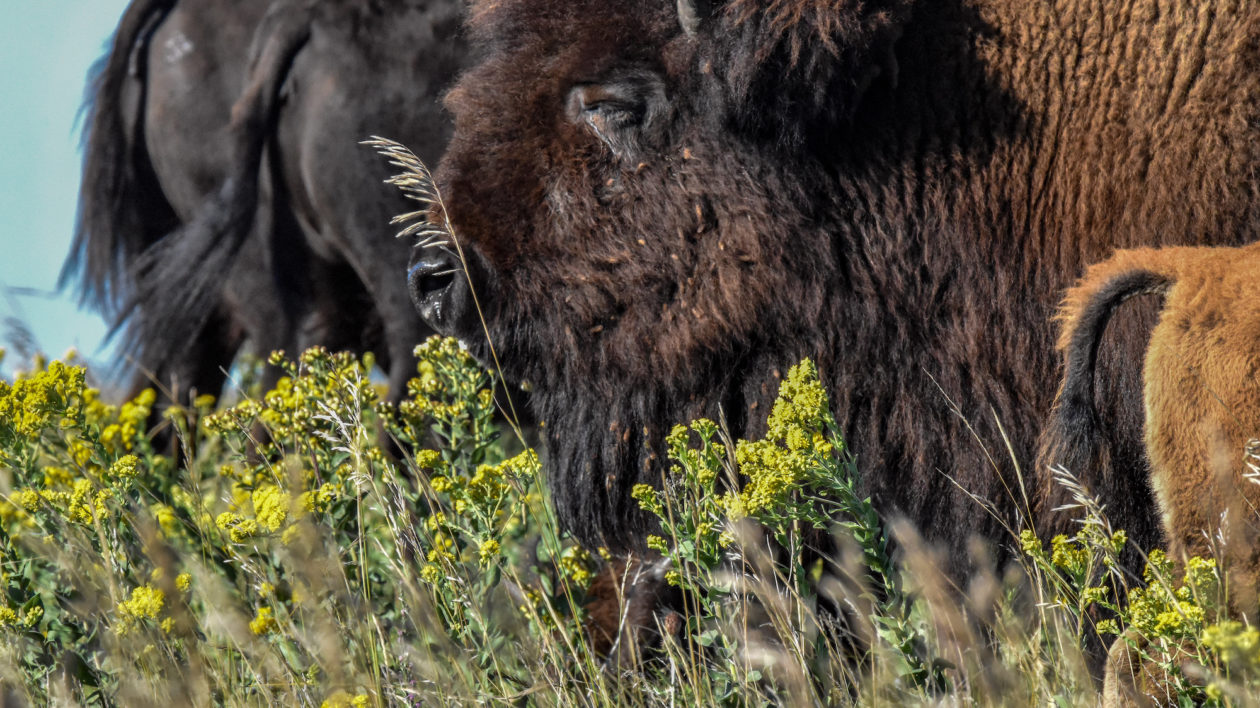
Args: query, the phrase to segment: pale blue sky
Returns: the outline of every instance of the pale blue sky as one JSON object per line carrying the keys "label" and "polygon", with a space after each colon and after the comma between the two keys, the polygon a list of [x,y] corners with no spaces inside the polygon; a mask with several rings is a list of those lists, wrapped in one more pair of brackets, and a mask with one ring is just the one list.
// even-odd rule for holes
{"label": "pale blue sky", "polygon": [[[28,324],[41,350],[56,358],[73,346],[88,360],[108,359],[109,353],[99,348],[106,326],[91,312],[79,312],[69,296],[50,297],[72,236],[80,168],[78,113],[89,67],[102,54],[127,1],[123,0],[41,0],[37,2],[7,1],[0,12],[0,152],[0,270],[0,346],[7,346],[11,335],[5,320],[16,315]],[[11,352],[2,369],[6,374],[19,364]]]}

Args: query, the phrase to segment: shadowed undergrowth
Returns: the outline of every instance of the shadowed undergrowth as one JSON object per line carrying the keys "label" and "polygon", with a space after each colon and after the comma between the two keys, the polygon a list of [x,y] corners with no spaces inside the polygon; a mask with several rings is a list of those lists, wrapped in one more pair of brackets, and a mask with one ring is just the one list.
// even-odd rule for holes
{"label": "shadowed undergrowth", "polygon": [[[1085,647],[1128,641],[1161,702],[1242,703],[1260,687],[1260,632],[1225,611],[1228,588],[1213,558],[1177,565],[1153,550],[1143,579],[1127,578],[1116,561],[1126,541],[1091,496],[1064,473],[1081,521],[1077,535],[1044,541],[1016,528],[1007,543],[1016,562],[995,564],[1002,549],[966,548],[981,571],[963,588],[954,587],[911,527],[881,520],[866,497],[811,363],[803,362],[786,377],[762,440],[733,440],[718,424],[702,419],[678,426],[667,440],[671,468],[660,488],[636,487],[634,501],[660,520],[660,531],[644,540],[666,563],[665,581],[684,589],[682,608],[658,614],[658,638],[650,645],[617,647],[639,665],[605,663],[583,629],[588,587],[606,565],[598,549],[582,549],[560,531],[548,504],[537,454],[499,431],[489,375],[451,340],[432,339],[418,350],[420,363],[404,403],[386,406],[368,378],[372,360],[311,349],[295,361],[272,355],[288,375],[270,392],[244,382],[236,405],[220,406],[208,396],[164,414],[181,445],[178,461],[153,449],[146,426],[155,398],[151,391],[117,407],[103,403],[81,368],[53,361],[0,386],[0,698],[32,705],[449,705],[902,704],[960,700],[991,704],[1094,705],[1100,694]],[[391,458],[379,445],[381,428],[413,453]]]}

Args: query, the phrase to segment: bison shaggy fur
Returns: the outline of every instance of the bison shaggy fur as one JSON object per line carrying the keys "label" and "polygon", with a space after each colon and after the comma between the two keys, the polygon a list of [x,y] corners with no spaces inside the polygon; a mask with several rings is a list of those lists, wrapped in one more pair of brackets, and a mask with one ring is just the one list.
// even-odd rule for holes
{"label": "bison shaggy fur", "polygon": [[[633,549],[650,525],[630,497],[631,486],[663,479],[663,436],[676,421],[723,415],[735,436],[759,436],[782,372],[805,356],[814,357],[873,499],[884,514],[909,516],[932,539],[958,547],[972,533],[996,540],[1035,513],[1043,531],[1066,525],[1023,479],[1041,474],[1039,439],[1059,381],[1051,314],[1083,267],[1122,246],[1237,243],[1253,237],[1260,207],[1260,5],[1213,0],[1188,5],[1152,0],[1009,2],[1002,0],[732,0],[704,4],[661,0],[482,0],[471,5],[468,32],[479,58],[445,98],[457,127],[435,177],[468,268],[449,276],[452,256],[434,248],[415,248],[410,261],[412,297],[434,328],[460,337],[487,362],[496,357],[508,379],[533,383],[533,406],[545,425],[548,472],[561,521],[586,543]],[[1140,317],[1104,341],[1098,392],[1112,465],[1084,479],[1139,543],[1158,539],[1142,450],[1137,362],[1145,350]]]}

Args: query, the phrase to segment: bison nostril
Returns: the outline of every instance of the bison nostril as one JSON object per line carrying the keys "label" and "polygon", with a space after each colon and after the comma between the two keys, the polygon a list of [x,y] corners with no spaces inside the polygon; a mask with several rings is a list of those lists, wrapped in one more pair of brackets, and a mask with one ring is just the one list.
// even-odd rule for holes
{"label": "bison nostril", "polygon": [[439,272],[422,274],[414,279],[416,289],[421,292],[428,293],[442,290],[448,287],[453,283],[456,271],[453,269],[448,269]]}
{"label": "bison nostril", "polygon": [[452,264],[447,262],[420,261],[412,266],[409,270],[408,280],[415,296],[422,296],[444,290],[452,284],[459,269]]}
{"label": "bison nostril", "polygon": [[439,256],[424,258],[412,264],[408,271],[408,283],[413,303],[422,319],[440,333],[453,334],[466,308],[465,288],[461,287],[463,270],[460,264],[449,258]]}

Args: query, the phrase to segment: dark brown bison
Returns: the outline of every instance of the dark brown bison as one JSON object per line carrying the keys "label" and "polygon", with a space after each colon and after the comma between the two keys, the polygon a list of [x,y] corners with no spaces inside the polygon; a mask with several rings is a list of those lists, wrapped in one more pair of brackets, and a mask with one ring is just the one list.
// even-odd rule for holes
{"label": "dark brown bison", "polygon": [[135,0],[122,18],[112,48],[97,70],[91,91],[77,238],[63,272],[63,284],[80,280],[83,298],[104,310],[123,337],[123,350],[138,365],[137,388],[155,381],[181,397],[192,391],[218,393],[233,357],[247,339],[260,351],[316,345],[377,352],[394,395],[400,394],[411,369],[413,347],[429,333],[410,305],[401,268],[408,246],[394,240],[388,221],[406,202],[381,182],[389,173],[358,141],[374,132],[408,136],[421,154],[437,159],[451,132],[438,100],[467,52],[459,36],[461,9],[455,0],[276,0]]}
{"label": "dark brown bison", "polygon": [[1234,575],[1237,597],[1249,599],[1254,613],[1254,591],[1260,576],[1259,480],[1249,444],[1260,432],[1260,244],[1239,248],[1181,248],[1125,250],[1090,268],[1079,284],[1069,291],[1062,308],[1060,344],[1065,360],[1065,376],[1050,430],[1076,430],[1076,439],[1088,442],[1100,437],[1087,393],[1093,388],[1096,375],[1092,359],[1098,340],[1122,302],[1141,292],[1165,295],[1158,326],[1153,330],[1143,366],[1146,452],[1151,466],[1151,480],[1172,557],[1181,559],[1189,555],[1212,557],[1214,550],[1225,551]]}
{"label": "dark brown bison", "polygon": [[[533,383],[535,412],[544,420],[551,488],[562,521],[586,543],[634,547],[649,523],[630,498],[631,485],[662,478],[662,436],[674,422],[723,412],[736,436],[759,435],[781,372],[806,355],[815,358],[870,491],[883,513],[907,515],[932,539],[957,542],[974,533],[993,540],[1035,512],[1044,532],[1059,523],[1035,482],[1056,448],[1039,460],[1041,430],[1054,400],[1058,371],[1051,314],[1081,268],[1124,245],[1236,243],[1254,237],[1260,210],[1260,5],[1216,0],[1175,6],[1153,0],[1029,2],[937,0],[678,0],[484,0],[472,3],[467,27],[480,59],[445,97],[457,127],[435,177],[467,263],[467,276],[441,248],[414,249],[408,277],[417,306],[436,330],[457,335],[489,362],[491,356],[477,311],[507,377]],[[1097,397],[1111,465],[1080,473],[1135,540],[1150,544],[1159,538],[1142,454],[1139,362],[1146,345],[1137,320],[1104,341]]]}

